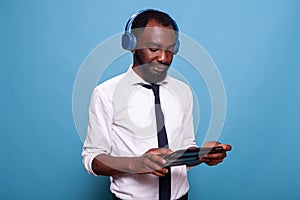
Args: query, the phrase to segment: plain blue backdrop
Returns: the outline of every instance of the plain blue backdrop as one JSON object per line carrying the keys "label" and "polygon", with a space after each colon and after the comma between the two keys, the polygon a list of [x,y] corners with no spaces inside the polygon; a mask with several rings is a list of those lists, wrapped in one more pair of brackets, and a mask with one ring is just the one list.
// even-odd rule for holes
{"label": "plain blue backdrop", "polygon": [[[110,199],[109,182],[108,177],[94,177],[86,173],[81,163],[81,152],[82,144],[74,124],[72,112],[72,91],[77,72],[82,62],[93,48],[101,42],[113,35],[122,32],[128,17],[142,8],[157,8],[168,12],[175,18],[182,32],[193,38],[205,48],[218,66],[226,88],[227,98],[227,114],[224,128],[220,140],[234,146],[225,162],[216,167],[200,166],[189,171],[191,200],[203,199],[207,200],[228,199],[234,200],[267,199],[277,200],[286,199],[299,199],[300,160],[298,143],[300,139],[299,125],[300,121],[299,106],[300,38],[300,3],[296,0],[240,0],[214,1],[192,0],[112,0],[108,1],[52,0],[2,0],[0,4],[1,43],[1,113],[1,132],[0,199],[83,199],[87,200]],[[113,72],[118,73],[117,67]]]}

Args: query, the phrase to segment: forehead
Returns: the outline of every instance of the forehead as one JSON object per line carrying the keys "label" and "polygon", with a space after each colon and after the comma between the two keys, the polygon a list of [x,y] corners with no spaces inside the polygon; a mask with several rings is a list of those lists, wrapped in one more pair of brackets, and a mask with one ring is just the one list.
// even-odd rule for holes
{"label": "forehead", "polygon": [[176,42],[176,36],[175,32],[172,27],[173,26],[164,26],[155,21],[151,20],[153,21],[150,20],[146,27],[138,34],[137,35],[137,40],[138,44],[142,45],[153,44],[158,44],[162,46],[167,46],[165,47],[172,45]]}

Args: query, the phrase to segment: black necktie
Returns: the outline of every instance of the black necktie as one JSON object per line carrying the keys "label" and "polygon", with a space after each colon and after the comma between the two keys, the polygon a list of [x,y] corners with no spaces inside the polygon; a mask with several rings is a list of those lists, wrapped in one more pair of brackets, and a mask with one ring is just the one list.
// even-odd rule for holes
{"label": "black necktie", "polygon": [[[168,141],[165,127],[164,122],[164,118],[161,107],[159,93],[159,85],[155,84],[151,84],[151,85],[144,84],[143,86],[148,89],[152,89],[155,97],[155,110],[157,127],[158,143],[159,148],[168,148]],[[171,170],[172,169],[168,168],[168,174],[167,174],[163,177],[159,177],[159,200],[170,200],[171,194]]]}

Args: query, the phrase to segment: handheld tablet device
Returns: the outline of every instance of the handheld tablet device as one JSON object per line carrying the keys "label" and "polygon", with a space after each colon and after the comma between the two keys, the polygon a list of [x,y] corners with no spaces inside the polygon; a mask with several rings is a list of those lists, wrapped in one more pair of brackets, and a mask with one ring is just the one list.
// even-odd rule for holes
{"label": "handheld tablet device", "polygon": [[221,153],[223,150],[224,149],[220,146],[216,146],[218,147],[208,147],[192,148],[184,150],[179,150],[172,153],[164,157],[165,161],[166,159],[166,165],[165,163],[164,167],[172,166],[185,165],[190,165],[198,163],[198,159],[203,157],[208,154],[217,153]]}

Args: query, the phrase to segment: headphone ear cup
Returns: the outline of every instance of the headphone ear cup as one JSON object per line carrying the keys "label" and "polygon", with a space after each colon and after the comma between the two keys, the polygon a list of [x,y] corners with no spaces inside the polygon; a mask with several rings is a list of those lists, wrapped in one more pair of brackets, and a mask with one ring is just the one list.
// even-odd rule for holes
{"label": "headphone ear cup", "polygon": [[176,43],[176,44],[173,51],[174,54],[177,54],[179,50],[180,44],[180,42],[177,38]]}
{"label": "headphone ear cup", "polygon": [[131,33],[129,32],[125,32],[122,36],[122,47],[126,50],[130,51],[133,50],[136,46],[136,40],[135,36]]}

